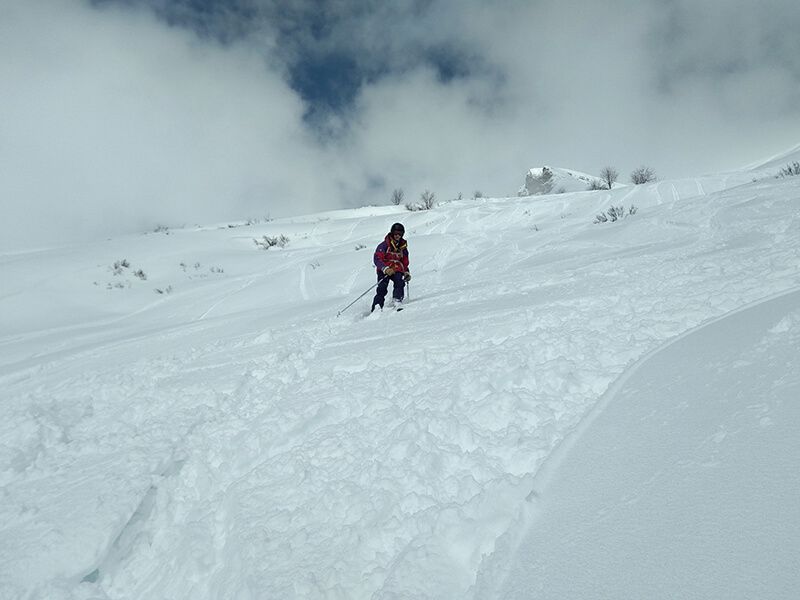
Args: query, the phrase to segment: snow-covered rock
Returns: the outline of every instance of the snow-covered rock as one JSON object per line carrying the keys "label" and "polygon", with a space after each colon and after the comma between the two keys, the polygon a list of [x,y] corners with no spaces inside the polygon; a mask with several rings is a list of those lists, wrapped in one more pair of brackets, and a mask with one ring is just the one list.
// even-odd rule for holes
{"label": "snow-covered rock", "polygon": [[530,169],[526,174],[525,183],[518,191],[518,196],[547,195],[545,194],[585,191],[589,188],[590,184],[599,178],[578,171],[555,167],[544,166]]}

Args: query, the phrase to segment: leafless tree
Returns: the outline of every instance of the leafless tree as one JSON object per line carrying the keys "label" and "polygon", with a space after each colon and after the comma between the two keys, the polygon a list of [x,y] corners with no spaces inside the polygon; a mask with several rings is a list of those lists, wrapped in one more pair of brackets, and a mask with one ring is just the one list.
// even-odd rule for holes
{"label": "leafless tree", "polygon": [[397,188],[392,192],[391,201],[393,205],[399,205],[403,202],[404,196],[404,192],[402,188]]}
{"label": "leafless tree", "polygon": [[600,173],[600,178],[607,190],[611,190],[613,185],[619,177],[618,171],[612,167],[609,166],[602,169]]}
{"label": "leafless tree", "polygon": [[434,201],[435,197],[434,193],[430,192],[429,190],[425,190],[420,197],[421,203],[423,210],[430,210],[434,205]]}

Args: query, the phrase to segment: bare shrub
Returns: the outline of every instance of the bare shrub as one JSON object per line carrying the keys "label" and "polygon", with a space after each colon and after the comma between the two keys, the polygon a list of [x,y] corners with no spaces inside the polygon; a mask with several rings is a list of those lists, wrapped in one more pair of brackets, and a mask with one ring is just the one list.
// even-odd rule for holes
{"label": "bare shrub", "polygon": [[625,212],[624,207],[620,206],[613,206],[608,209],[607,213],[611,222],[615,222],[619,219],[624,218]]}
{"label": "bare shrub", "polygon": [[595,179],[590,182],[588,187],[587,190],[592,191],[603,190],[607,189],[604,185],[600,180]]}
{"label": "bare shrub", "polygon": [[273,220],[270,213],[268,213],[262,217],[252,217],[247,219],[246,224],[251,225],[269,222]]}
{"label": "bare shrub", "polygon": [[282,234],[277,237],[273,237],[265,235],[260,240],[258,239],[253,240],[256,246],[264,250],[267,250],[273,247],[284,248],[289,242],[289,238]]}
{"label": "bare shrub", "polygon": [[612,206],[606,211],[596,215],[595,219],[592,223],[596,224],[610,222],[615,222],[623,219],[636,213],[638,209],[632,204],[629,209],[626,211],[623,206]]}
{"label": "bare shrub", "polygon": [[435,196],[431,191],[425,190],[420,197],[421,203],[424,210],[430,210],[434,206]]}
{"label": "bare shrub", "polygon": [[113,263],[112,268],[112,272],[114,276],[123,274],[123,269],[131,267],[127,259],[122,259]]}
{"label": "bare shrub", "polygon": [[391,201],[393,205],[398,206],[403,203],[404,197],[404,192],[402,188],[398,188],[393,191],[391,197]]}
{"label": "bare shrub", "polygon": [[405,206],[406,209],[413,212],[414,211],[430,210],[434,206],[435,202],[435,197],[434,193],[430,192],[429,190],[425,190],[420,197],[420,202],[416,203],[407,203]]}
{"label": "bare shrub", "polygon": [[657,179],[655,172],[651,167],[641,166],[633,171],[630,176],[630,179],[633,184],[638,185],[656,181]]}

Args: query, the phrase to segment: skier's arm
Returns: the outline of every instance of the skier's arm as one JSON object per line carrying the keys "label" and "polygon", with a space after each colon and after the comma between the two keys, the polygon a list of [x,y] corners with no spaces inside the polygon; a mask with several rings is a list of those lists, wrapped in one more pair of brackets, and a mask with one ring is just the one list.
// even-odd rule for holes
{"label": "skier's arm", "polygon": [[378,245],[375,251],[373,259],[374,265],[379,271],[384,272],[386,265],[384,259],[386,248],[386,244],[387,243],[383,242]]}

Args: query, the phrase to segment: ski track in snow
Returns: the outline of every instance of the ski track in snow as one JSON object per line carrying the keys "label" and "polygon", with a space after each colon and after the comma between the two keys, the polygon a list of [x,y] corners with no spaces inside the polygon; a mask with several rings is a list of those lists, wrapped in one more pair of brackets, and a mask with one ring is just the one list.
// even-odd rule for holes
{"label": "ski track in snow", "polygon": [[208,317],[217,307],[221,305],[232,296],[239,293],[243,291],[252,285],[256,280],[251,278],[246,281],[241,287],[220,299],[213,304],[201,314],[197,318],[197,320],[202,320]]}
{"label": "ski track in snow", "polygon": [[[461,202],[426,213],[402,213],[410,238],[413,284],[425,290],[406,312],[362,319],[358,303],[337,319],[336,310],[348,302],[336,285],[359,291],[374,279],[363,275],[373,247],[353,253],[355,231],[372,228],[376,244],[396,216],[312,223],[307,247],[260,253],[265,269],[234,291],[209,287],[155,305],[116,326],[6,365],[0,374],[4,397],[0,422],[0,534],[0,590],[4,598],[437,598],[468,598],[482,562],[527,503],[537,470],[629,365],[666,340],[760,298],[797,286],[798,224],[794,182],[777,190],[764,183],[688,201],[674,185],[665,204],[658,185],[636,195],[646,201],[635,216],[617,224],[591,225],[597,207],[578,195],[565,215],[564,198]],[[2,347],[26,347],[34,337],[14,335]],[[606,195],[608,206],[631,193],[622,188]],[[335,254],[322,239],[341,243]]]}

